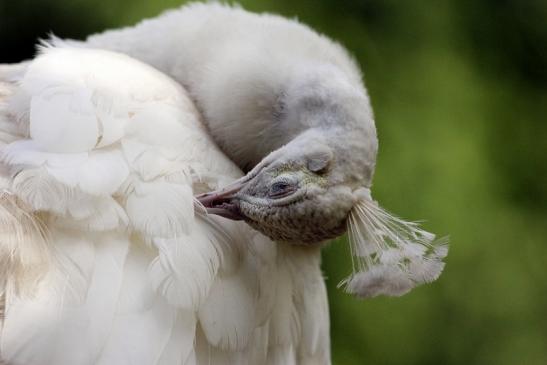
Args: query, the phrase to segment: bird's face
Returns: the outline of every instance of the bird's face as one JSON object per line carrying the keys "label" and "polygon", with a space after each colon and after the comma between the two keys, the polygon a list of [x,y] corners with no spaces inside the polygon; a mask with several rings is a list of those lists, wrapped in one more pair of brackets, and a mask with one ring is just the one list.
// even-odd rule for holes
{"label": "bird's face", "polygon": [[346,230],[346,220],[355,200],[351,186],[333,178],[336,173],[334,166],[336,157],[331,149],[327,145],[315,144],[304,149],[292,146],[274,152],[244,177],[222,190],[197,197],[210,213],[216,214],[232,219],[241,219],[274,240],[294,243],[309,244],[318,243],[341,235]]}

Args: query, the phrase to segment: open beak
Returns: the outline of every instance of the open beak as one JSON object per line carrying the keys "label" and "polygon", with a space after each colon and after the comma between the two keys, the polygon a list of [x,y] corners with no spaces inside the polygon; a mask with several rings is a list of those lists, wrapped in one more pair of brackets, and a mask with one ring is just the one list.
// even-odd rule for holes
{"label": "open beak", "polygon": [[214,214],[233,220],[243,220],[244,218],[239,209],[237,202],[237,193],[244,187],[246,182],[249,180],[246,176],[237,180],[231,184],[219,190],[199,195],[196,198],[206,210],[208,214]]}

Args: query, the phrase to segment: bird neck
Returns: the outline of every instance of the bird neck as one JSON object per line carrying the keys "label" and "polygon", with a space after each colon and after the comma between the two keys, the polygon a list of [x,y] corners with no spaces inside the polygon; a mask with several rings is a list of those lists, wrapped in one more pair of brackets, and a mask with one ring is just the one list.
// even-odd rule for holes
{"label": "bird neck", "polygon": [[334,65],[322,63],[307,63],[303,62],[296,65],[282,75],[272,79],[270,72],[256,72],[251,80],[246,80],[245,75],[235,77],[236,82],[224,87],[233,91],[230,98],[223,102],[218,100],[208,108],[204,119],[214,139],[228,156],[245,171],[250,170],[272,152],[294,142],[300,144],[304,137],[310,135],[321,135],[339,148],[349,139],[363,140],[366,127],[374,129],[369,102],[361,82],[350,77]]}

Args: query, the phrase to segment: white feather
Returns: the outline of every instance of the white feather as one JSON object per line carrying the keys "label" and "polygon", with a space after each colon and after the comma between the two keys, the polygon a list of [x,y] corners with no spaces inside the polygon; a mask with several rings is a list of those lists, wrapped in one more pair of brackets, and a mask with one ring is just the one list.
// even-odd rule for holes
{"label": "white feather", "polygon": [[150,276],[154,288],[164,296],[170,304],[177,307],[198,309],[203,302],[209,292],[217,273],[220,261],[219,251],[212,237],[204,231],[208,226],[195,219],[195,226],[188,234],[169,239],[159,238],[152,239],[160,254],[152,263],[150,267]]}
{"label": "white feather", "polygon": [[140,231],[146,236],[170,239],[182,236],[188,234],[192,229],[190,224],[193,220],[193,194],[190,186],[174,184],[158,181],[148,183],[136,183],[134,186],[134,191],[128,195],[125,208],[134,229]]}
{"label": "white feather", "polygon": [[97,363],[102,365],[119,364],[155,364],[176,365],[183,364],[183,359],[187,358],[193,350],[195,327],[195,314],[191,311],[181,311],[174,308],[167,303],[165,299],[157,295],[149,282],[148,273],[148,267],[157,254],[153,248],[149,247],[138,241],[133,241],[124,267],[123,282],[110,335]]}
{"label": "white feather", "polygon": [[70,153],[72,154],[48,152],[41,150],[36,141],[29,139],[22,139],[14,142],[4,147],[1,154],[2,161],[9,165],[25,165],[37,167],[44,166],[50,167],[54,169],[64,167],[68,169],[76,168],[85,162],[88,157],[88,153]]}
{"label": "white feather", "polygon": [[129,170],[123,156],[119,150],[109,150],[104,148],[99,150],[91,152],[85,163],[77,170],[78,176],[78,185],[81,190],[89,194],[98,196],[113,195],[120,187],[127,178],[129,174]]}
{"label": "white feather", "polygon": [[237,351],[243,350],[247,347],[256,325],[256,319],[253,313],[257,311],[256,294],[258,286],[255,275],[256,270],[248,267],[243,262],[238,271],[228,276],[218,276],[211,287],[207,298],[199,309],[199,319],[205,335],[209,343],[224,350]]}
{"label": "white feather", "polygon": [[278,267],[273,310],[268,322],[269,328],[269,339],[268,358],[271,364],[296,364],[298,356],[298,348],[301,338],[301,319],[295,304],[296,295],[294,278],[289,266],[284,257],[280,255],[277,260]]}
{"label": "white feather", "polygon": [[74,192],[70,187],[60,184],[48,174],[46,168],[36,168],[32,169],[25,169],[18,172],[13,179],[12,184],[12,189],[15,194],[25,202],[31,206],[34,211],[47,211],[62,215],[66,214],[69,204],[69,200],[73,198]]}
{"label": "white feather", "polygon": [[352,253],[354,273],[340,284],[346,284],[346,291],[362,297],[374,297],[380,295],[400,296],[406,293],[416,286],[436,280],[444,267],[442,260],[447,254],[447,238],[435,240],[435,235],[420,229],[416,223],[404,221],[392,215],[381,208],[371,199],[369,189],[364,189],[356,194],[358,201],[348,217],[349,242]]}
{"label": "white feather", "polygon": [[320,251],[316,248],[315,253],[307,251],[296,253],[292,260],[293,275],[296,286],[297,298],[295,301],[296,307],[299,314],[301,326],[301,340],[299,348],[299,364],[328,364],[330,361],[330,339],[328,335],[330,332],[330,327],[329,308],[327,298],[327,293],[322,273],[320,269]]}
{"label": "white feather", "polygon": [[36,214],[15,195],[7,190],[0,190],[0,295],[4,297],[8,281],[14,293],[7,293],[25,296],[33,292],[34,287],[48,270],[51,264],[50,248],[47,241],[47,230],[40,217]]}
{"label": "white feather", "polygon": [[[82,200],[71,202],[71,205],[68,207],[70,216],[75,219],[67,222],[69,227],[78,228],[84,231],[108,231],[128,227],[129,220],[126,213],[116,200],[111,197],[104,197],[82,196]],[[62,222],[58,222],[60,226],[66,226]]]}
{"label": "white feather", "polygon": [[[24,298],[11,293],[6,299],[7,315],[4,328],[0,330],[0,360],[28,365],[54,363],[58,365],[103,364],[293,364],[316,360],[328,363],[328,316],[320,274],[318,258],[289,262],[290,251],[279,255],[278,246],[241,223],[207,218],[195,211],[193,195],[220,187],[241,176],[241,172],[214,144],[191,98],[182,87],[153,68],[124,56],[104,51],[68,48],[48,48],[18,75],[18,91],[9,90],[9,106],[0,100],[1,179],[34,216],[39,210],[51,232],[51,245],[43,249],[53,256],[52,267],[39,282],[34,298]],[[220,94],[223,73],[211,74],[212,82],[201,85],[205,73],[186,74],[197,93],[205,94],[209,118],[220,115],[253,117],[253,111],[236,104],[227,110],[219,100],[234,99],[228,93]],[[208,18],[209,9],[225,19],[225,14],[247,23],[247,14],[214,4],[189,7],[184,18],[189,29]],[[211,47],[188,47],[186,62],[201,64],[195,56]],[[303,27],[271,17],[263,18],[268,25],[287,24],[300,35]],[[352,70],[354,66],[337,50],[328,53]],[[246,127],[234,134],[225,134],[228,139],[251,131]],[[182,23],[166,17],[163,22],[178,26]],[[166,32],[155,32],[163,46]],[[322,39],[305,30],[305,39]],[[256,74],[258,62],[249,69],[249,76]],[[169,69],[169,60],[165,60],[158,68]],[[300,264],[312,271],[302,276]],[[275,81],[276,74],[269,71],[264,75]],[[260,141],[259,145],[267,149],[270,141]],[[308,288],[305,284],[309,278],[315,284]],[[233,90],[239,94],[256,89]]]}
{"label": "white feather", "polygon": [[90,101],[91,96],[88,90],[81,90],[46,89],[42,93],[32,97],[30,108],[30,136],[37,144],[41,150],[47,152],[70,153],[85,152],[94,148],[99,138],[99,129],[96,116]]}

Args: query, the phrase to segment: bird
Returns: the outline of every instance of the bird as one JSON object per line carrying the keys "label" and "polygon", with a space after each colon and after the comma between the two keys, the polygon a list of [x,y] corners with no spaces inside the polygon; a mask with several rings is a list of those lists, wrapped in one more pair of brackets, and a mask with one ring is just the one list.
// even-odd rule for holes
{"label": "bird", "polygon": [[189,4],[133,26],[92,35],[83,41],[51,39],[52,44],[106,49],[123,53],[149,64],[170,76],[186,88],[202,114],[209,133],[224,153],[247,174],[223,189],[197,197],[210,213],[244,221],[273,240],[296,245],[319,245],[347,231],[354,262],[353,273],[344,283],[349,292],[365,298],[380,295],[402,295],[421,283],[434,281],[443,269],[442,259],[448,254],[447,237],[438,238],[412,222],[407,222],[381,208],[371,197],[371,188],[378,147],[378,142],[372,109],[361,71],[353,58],[344,47],[298,21],[267,13],[255,14],[236,6],[198,2]]}
{"label": "bird", "polygon": [[448,242],[383,210],[372,198],[371,189],[378,145],[372,107],[357,64],[343,47],[300,23],[275,15],[250,13],[240,8],[216,3],[192,3],[131,27],[103,32],[81,41],[52,38],[43,43],[38,58],[22,64],[0,67],[0,219],[3,229],[0,241],[0,319],[0,362],[19,364],[330,364],[329,307],[320,264],[320,250],[328,241],[347,232],[353,262],[352,272],[342,284],[349,292],[365,299],[379,295],[403,295],[418,285],[436,280],[443,268]]}

